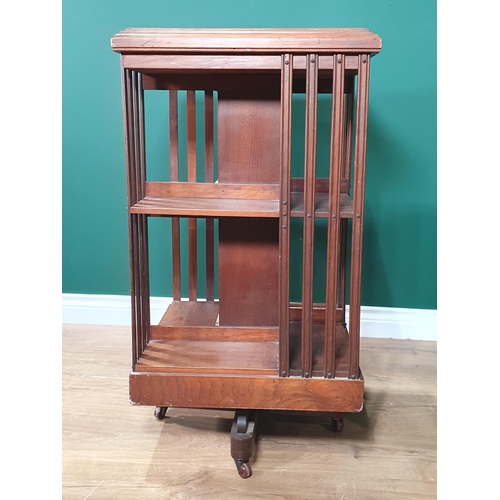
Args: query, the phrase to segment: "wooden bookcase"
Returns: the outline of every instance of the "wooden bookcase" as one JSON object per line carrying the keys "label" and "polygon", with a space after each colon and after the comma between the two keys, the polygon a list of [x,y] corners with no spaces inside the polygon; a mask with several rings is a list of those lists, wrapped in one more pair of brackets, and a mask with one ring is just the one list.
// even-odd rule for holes
{"label": "wooden bookcase", "polygon": [[[126,29],[112,38],[112,49],[121,55],[128,203],[132,312],[132,370],[130,376],[131,403],[156,406],[156,418],[163,418],[168,407],[231,409],[236,411],[231,434],[231,453],[241,477],[248,477],[258,410],[315,412],[331,416],[334,430],[341,431],[343,414],[362,410],[364,384],[359,362],[361,266],[368,95],[370,59],[381,50],[381,38],[365,29]],[[173,301],[158,324],[151,324],[148,222],[153,216],[170,219]],[[148,180],[146,166],[145,92],[163,92],[168,102],[168,130],[164,130],[168,182]],[[324,268],[319,271],[326,277],[323,303],[315,303],[313,276],[319,275],[315,259],[315,230],[321,223],[326,236]],[[320,129],[326,128],[329,161],[316,165]],[[291,279],[301,282],[300,302],[290,301]],[[291,227],[301,232],[300,249],[292,248]],[[318,120],[318,105],[328,106],[328,123]],[[187,270],[187,290],[181,290],[181,260]],[[198,259],[200,231],[204,238],[204,259]],[[290,263],[292,250],[302,256],[300,265]],[[199,273],[204,273],[205,290],[198,290]],[[199,120],[203,119],[203,134],[199,134]],[[180,231],[185,217],[188,231]],[[349,318],[346,324],[346,302],[349,306]]]}

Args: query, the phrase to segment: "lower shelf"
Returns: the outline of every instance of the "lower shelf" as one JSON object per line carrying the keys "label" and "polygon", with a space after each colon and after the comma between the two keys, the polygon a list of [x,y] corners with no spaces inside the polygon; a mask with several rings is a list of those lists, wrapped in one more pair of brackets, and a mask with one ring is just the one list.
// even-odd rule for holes
{"label": "lower shelf", "polygon": [[[231,341],[231,333],[235,333],[237,340],[244,332],[269,331],[265,328],[192,327],[188,328],[180,326],[163,330],[171,339],[150,341],[138,362],[135,371],[146,372],[155,372],[233,374],[255,374],[278,375],[279,361],[279,343],[271,341]],[[336,334],[335,377],[342,378],[347,377],[348,365],[348,343],[349,337],[345,328],[341,325],[337,325]],[[301,376],[301,322],[293,320],[290,324],[290,376]],[[322,377],[324,372],[324,325],[320,323],[313,323],[313,377]],[[180,339],[182,334],[187,334],[187,339]],[[209,337],[216,340],[202,340]]]}
{"label": "lower shelf", "polygon": [[[336,324],[335,378],[324,379],[324,322],[318,321],[313,324],[313,369],[311,378],[301,378],[301,321],[296,320],[301,316],[293,314],[290,323],[290,377],[279,377],[279,329],[275,326],[262,326],[242,327],[218,326],[218,302],[175,301],[168,309],[159,324],[150,328],[151,338],[130,375],[130,398],[132,403],[145,405],[202,408],[250,409],[323,412],[356,412],[362,410],[364,384],[362,376],[355,380],[347,380],[349,336],[344,326]],[[321,307],[316,318],[321,319]]]}
{"label": "lower shelf", "polygon": [[135,371],[142,372],[184,373],[203,374],[246,374],[250,375],[257,374],[278,375],[278,343],[272,342],[243,342],[192,340],[166,340],[162,341],[150,341],[141,357],[136,365]]}
{"label": "lower shelf", "polygon": [[[235,327],[218,325],[218,302],[175,301],[169,307],[158,325],[150,328],[150,340],[136,366],[136,371],[150,372],[265,375],[277,376],[279,368],[279,327]],[[349,336],[345,327],[338,323],[336,327],[335,378],[346,378],[348,373]],[[316,321],[313,326],[312,377],[324,377],[324,322]],[[301,376],[301,321],[297,321],[294,317],[289,326],[290,352],[290,376]]]}

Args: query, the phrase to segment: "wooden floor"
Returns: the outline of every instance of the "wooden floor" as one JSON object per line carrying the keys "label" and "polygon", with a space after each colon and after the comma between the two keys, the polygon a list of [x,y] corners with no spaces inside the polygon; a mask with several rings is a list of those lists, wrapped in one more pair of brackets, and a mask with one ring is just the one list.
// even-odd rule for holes
{"label": "wooden floor", "polygon": [[128,379],[131,355],[129,327],[63,325],[63,452],[62,499],[118,499],[122,500],[165,499],[245,499],[268,498],[276,499],[395,500],[436,498],[436,342],[381,339],[361,339],[361,366],[365,380],[365,406],[362,413],[346,417],[343,432],[337,435],[331,432],[328,419],[287,416],[269,413],[260,415],[256,453],[251,463],[253,475],[245,481],[238,476],[229,448],[232,412],[170,409],[164,421],[154,419],[152,407],[130,406],[128,395]]}

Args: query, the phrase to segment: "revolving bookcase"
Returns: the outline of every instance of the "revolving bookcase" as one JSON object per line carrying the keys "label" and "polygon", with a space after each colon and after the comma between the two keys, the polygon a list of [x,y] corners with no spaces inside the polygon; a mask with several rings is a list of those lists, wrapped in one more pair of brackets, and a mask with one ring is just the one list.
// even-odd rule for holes
{"label": "revolving bookcase", "polygon": [[[334,430],[341,431],[344,414],[362,410],[364,383],[359,363],[361,267],[369,72],[371,58],[381,50],[381,38],[365,29],[127,29],[112,37],[112,49],[121,55],[127,182],[132,309],[132,369],[129,381],[131,403],[154,406],[156,418],[163,418],[168,407],[235,410],[230,451],[241,477],[249,477],[258,410],[301,412],[331,416]],[[150,324],[150,254],[148,228],[152,218],[168,220],[169,246],[164,255],[171,264],[172,301],[158,324]],[[165,129],[159,132],[165,140],[165,180],[152,180],[146,165],[146,135],[151,135],[146,116],[145,95],[161,91],[166,103]]]}

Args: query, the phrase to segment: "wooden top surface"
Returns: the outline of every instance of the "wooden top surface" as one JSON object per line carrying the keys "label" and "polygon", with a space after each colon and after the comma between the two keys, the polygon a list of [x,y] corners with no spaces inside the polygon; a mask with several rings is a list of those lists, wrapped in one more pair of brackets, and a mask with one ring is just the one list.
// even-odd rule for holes
{"label": "wooden top surface", "polygon": [[380,37],[364,28],[308,29],[176,29],[154,28],[129,28],[115,35],[111,40],[111,46],[114,51],[122,53],[217,53],[274,53],[285,52],[301,53],[308,52],[321,53],[338,51],[356,53],[378,53],[381,49],[382,42]]}

